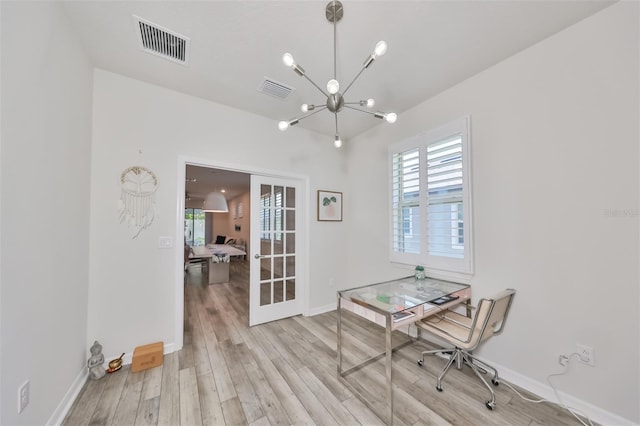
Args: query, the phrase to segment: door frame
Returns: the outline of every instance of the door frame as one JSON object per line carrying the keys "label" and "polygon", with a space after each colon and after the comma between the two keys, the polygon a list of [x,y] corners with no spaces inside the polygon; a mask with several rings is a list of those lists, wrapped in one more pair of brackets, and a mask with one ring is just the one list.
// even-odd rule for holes
{"label": "door frame", "polygon": [[309,285],[310,281],[309,254],[310,245],[309,240],[311,203],[310,190],[310,181],[309,176],[248,165],[217,161],[200,157],[195,157],[180,155],[177,162],[176,217],[174,254],[175,260],[175,276],[174,339],[175,351],[182,349],[184,342],[184,265],[183,239],[186,179],[186,166],[190,165],[218,169],[268,177],[299,180],[302,187],[302,221],[300,228],[302,241],[301,245],[303,249],[298,258],[302,270],[301,277],[303,282],[299,289],[301,298],[303,315],[309,316]]}

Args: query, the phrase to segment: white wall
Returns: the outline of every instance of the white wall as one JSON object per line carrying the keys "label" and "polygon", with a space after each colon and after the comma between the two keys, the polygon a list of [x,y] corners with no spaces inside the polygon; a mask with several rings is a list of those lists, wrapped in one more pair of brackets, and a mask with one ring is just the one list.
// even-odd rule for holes
{"label": "white wall", "polygon": [[[638,59],[638,2],[622,2],[609,8],[421,104],[400,117],[395,127],[378,127],[352,142],[349,153],[349,196],[345,198],[349,247],[349,284],[410,274],[388,263],[387,145],[470,113],[472,120],[472,159],[474,198],[475,275],[471,281],[475,299],[509,286],[518,290],[505,333],[488,344],[480,355],[507,368],[522,382],[546,383],[547,374],[559,371],[558,355],[574,352],[576,342],[594,347],[596,367],[575,364],[567,376],[554,380],[560,390],[586,403],[636,423],[640,422],[640,375],[637,362],[640,358],[639,234],[638,217],[639,200]],[[377,194],[370,188],[386,188]]]}
{"label": "white wall", "polygon": [[[161,340],[168,344],[175,343],[174,320],[176,305],[176,280],[176,255],[180,260],[182,240],[178,251],[157,248],[158,236],[174,236],[183,229],[183,211],[178,211],[179,184],[178,158],[200,158],[205,163],[221,163],[309,176],[311,192],[310,216],[315,219],[315,191],[319,188],[343,189],[344,177],[342,170],[343,154],[334,148],[331,137],[318,135],[297,127],[284,134],[277,129],[277,124],[267,119],[97,69],[94,76],[93,132],[91,192],[91,253],[88,340],[99,339],[104,345],[106,353],[115,355],[132,351],[135,346]],[[153,225],[133,240],[127,227],[119,222],[116,207],[120,195],[119,174],[126,168],[137,164],[151,169],[158,177],[159,187],[156,196],[157,212]],[[335,288],[328,288],[330,274],[342,275],[342,257],[335,250],[335,242],[342,238],[343,226],[323,227],[313,219],[310,226],[310,258],[314,259],[310,268],[310,299],[313,307],[335,303]]]}
{"label": "white wall", "polygon": [[[89,354],[86,343],[89,245],[89,198],[92,72],[90,64],[57,4],[33,2],[12,2],[2,1],[2,152],[1,157],[2,237],[1,241],[2,263],[1,275],[2,293],[1,320],[1,425],[43,424],[48,421],[85,367]],[[17,415],[17,389],[28,378],[31,390],[30,403],[22,414]]]}
{"label": "white wall", "polygon": [[[250,250],[249,244],[250,242],[250,217],[251,213],[250,196],[250,192],[247,192],[228,200],[229,213],[214,213],[214,228],[212,238],[214,242],[217,235],[225,235],[227,240],[232,239],[245,239],[248,254]],[[238,206],[242,203],[243,213],[242,217],[237,216]],[[235,230],[236,225],[240,226],[240,231]],[[236,217],[232,216],[234,211],[236,212]]]}

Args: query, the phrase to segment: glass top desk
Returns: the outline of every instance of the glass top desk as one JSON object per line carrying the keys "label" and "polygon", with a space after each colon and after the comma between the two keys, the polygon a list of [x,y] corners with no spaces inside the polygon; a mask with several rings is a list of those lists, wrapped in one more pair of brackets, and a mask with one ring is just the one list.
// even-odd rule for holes
{"label": "glass top desk", "polygon": [[[392,347],[392,331],[425,318],[438,312],[462,303],[467,303],[467,315],[470,316],[469,305],[471,294],[470,285],[429,278],[417,280],[412,276],[399,279],[343,290],[337,292],[337,333],[338,373],[343,378],[370,363],[386,355],[386,375],[388,411],[388,425],[393,423],[392,355],[393,350],[398,348],[410,342],[410,340],[395,348]],[[343,309],[349,311],[385,328],[385,352],[361,362],[347,370],[343,370],[343,358],[342,313]],[[368,406],[367,400],[356,391],[356,395]]]}

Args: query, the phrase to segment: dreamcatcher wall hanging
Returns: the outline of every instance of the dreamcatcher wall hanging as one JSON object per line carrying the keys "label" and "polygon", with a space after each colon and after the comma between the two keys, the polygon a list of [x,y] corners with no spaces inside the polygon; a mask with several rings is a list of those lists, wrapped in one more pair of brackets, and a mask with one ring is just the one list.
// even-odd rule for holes
{"label": "dreamcatcher wall hanging", "polygon": [[120,199],[118,203],[118,207],[120,215],[120,222],[126,221],[127,225],[132,231],[132,238],[136,238],[142,230],[150,226],[153,221],[155,213],[155,194],[158,187],[158,181],[154,173],[145,167],[137,166],[127,168],[123,171],[120,178],[122,187]]}

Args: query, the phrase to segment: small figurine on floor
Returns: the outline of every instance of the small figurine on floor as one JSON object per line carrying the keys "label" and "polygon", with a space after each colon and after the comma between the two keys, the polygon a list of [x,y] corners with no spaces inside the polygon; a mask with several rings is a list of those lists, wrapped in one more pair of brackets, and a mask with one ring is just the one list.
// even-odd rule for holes
{"label": "small figurine on floor", "polygon": [[96,340],[90,349],[91,355],[88,361],[89,375],[91,379],[97,380],[105,376],[106,372],[103,366],[104,362],[104,356],[102,353],[102,345]]}

